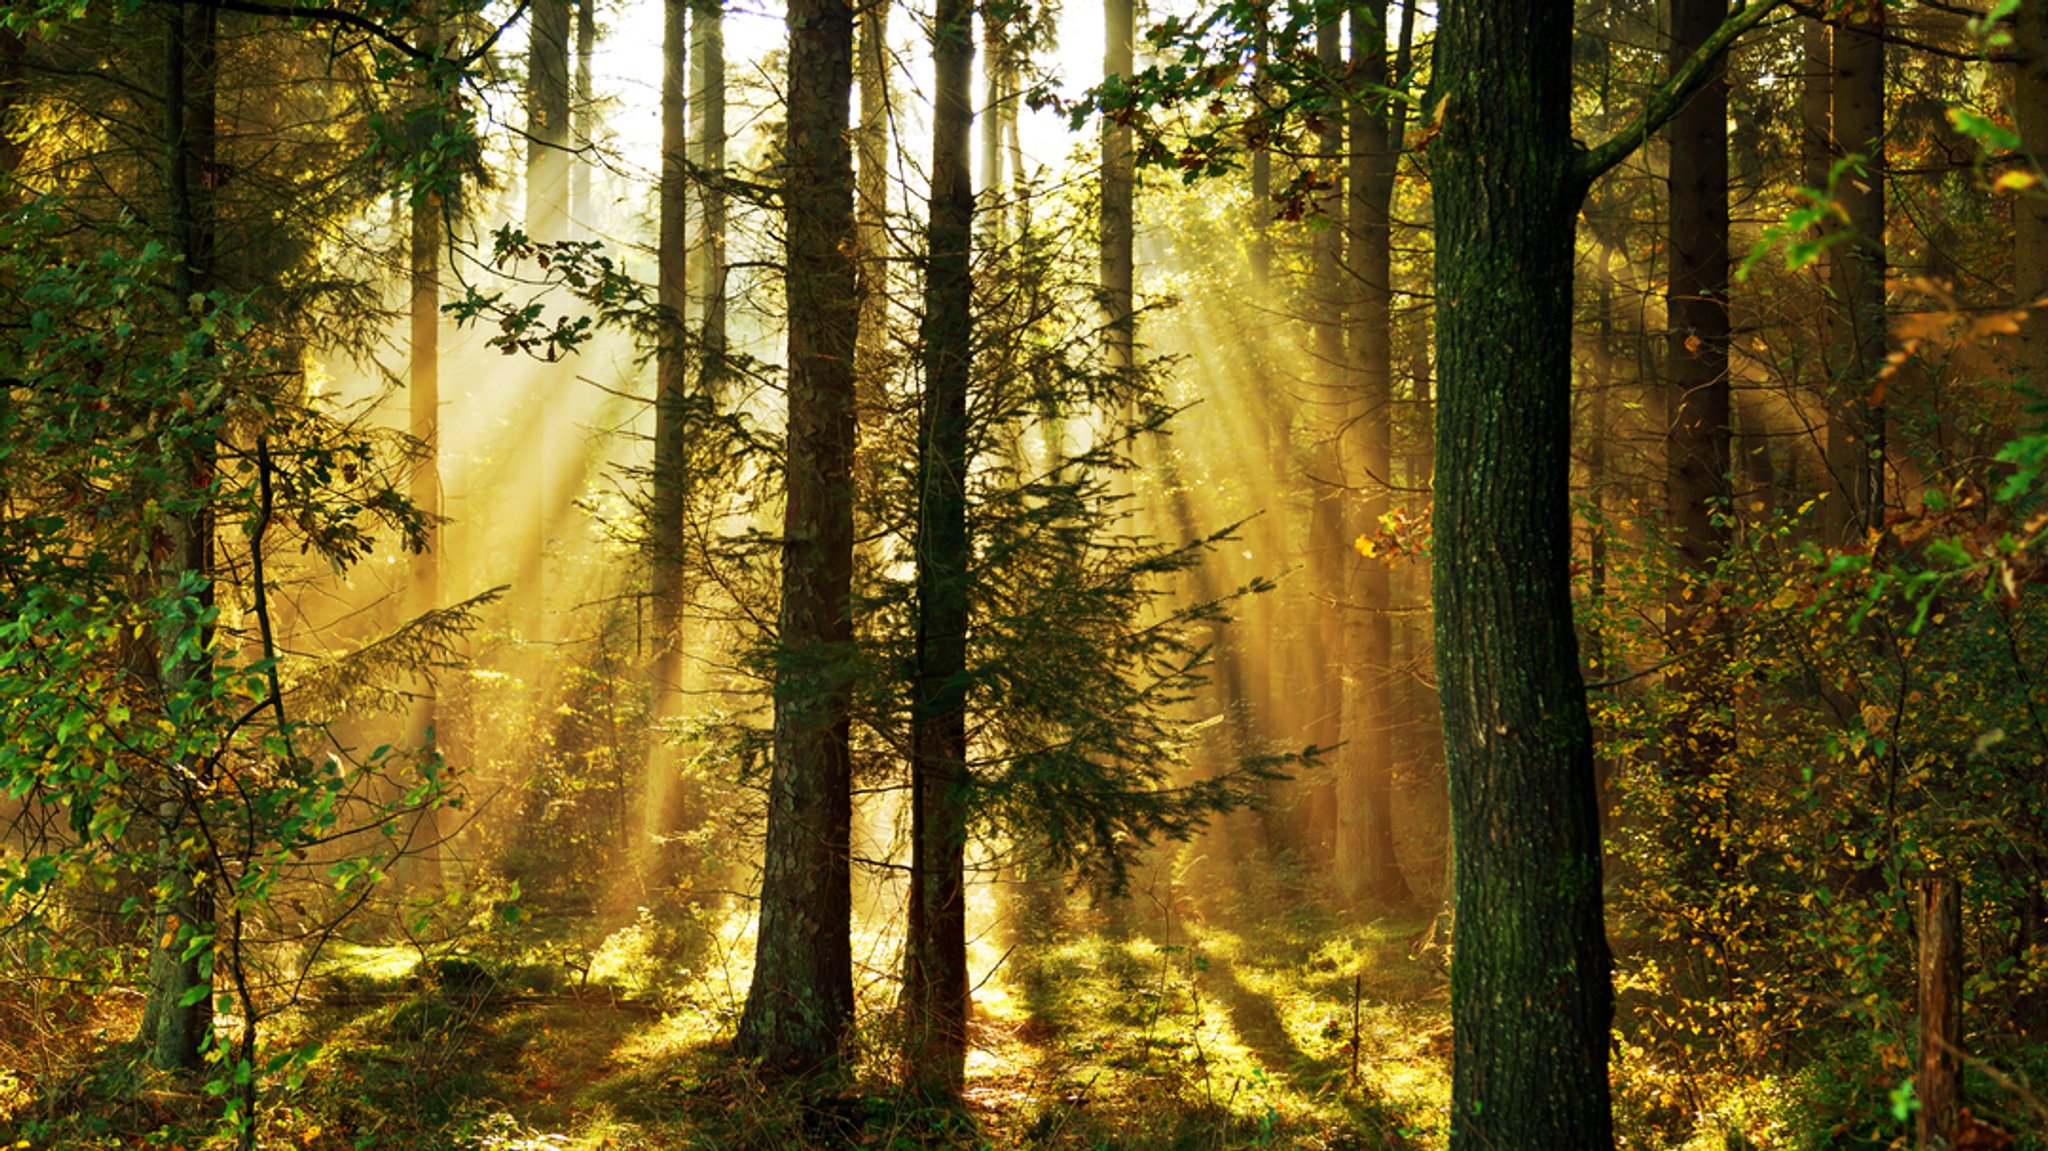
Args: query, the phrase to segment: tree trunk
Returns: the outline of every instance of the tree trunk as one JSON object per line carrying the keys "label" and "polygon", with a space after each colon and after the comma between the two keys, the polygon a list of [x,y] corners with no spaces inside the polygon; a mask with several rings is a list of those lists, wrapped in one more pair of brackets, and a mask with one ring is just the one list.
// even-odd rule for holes
{"label": "tree trunk", "polygon": [[1885,155],[1883,0],[1856,0],[1846,8],[1844,22],[1836,27],[1833,48],[1833,124],[1836,158],[1863,157],[1844,175],[1836,193],[1851,239],[1836,249],[1832,267],[1843,356],[1830,423],[1830,465],[1844,496],[1852,532],[1882,525],[1885,499],[1885,408],[1878,373],[1884,364],[1886,340]]}
{"label": "tree trunk", "polygon": [[[2031,312],[2018,331],[2016,370],[2037,393],[2048,394],[2048,307],[2041,302],[2048,297],[2048,194],[2038,185],[2030,192],[2013,197],[2014,306]],[[2019,59],[2014,71],[2014,125],[2030,155],[2048,160],[2048,0],[2023,0],[2012,26]]]}
{"label": "tree trunk", "polygon": [[971,0],[941,0],[934,16],[935,122],[922,348],[925,378],[919,437],[919,513],[915,547],[917,591],[916,680],[912,695],[912,871],[904,998],[911,1079],[936,1097],[956,1097],[963,1082],[969,1008],[964,887],[968,779],[966,722],[970,544],[963,481],[970,467],[967,419],[972,344],[970,248],[974,209],[969,150],[973,114],[969,88],[974,51]]}
{"label": "tree trunk", "polygon": [[[214,1022],[211,990],[212,946],[190,947],[192,941],[215,934],[215,909],[211,886],[200,874],[210,870],[197,806],[208,783],[203,765],[193,762],[166,773],[157,801],[159,847],[148,988],[140,1037],[152,1065],[162,1070],[198,1068]],[[196,7],[166,10],[164,104],[170,241],[179,258],[173,274],[178,295],[187,298],[214,290],[215,235],[213,218],[217,109],[217,9]],[[195,573],[203,580],[202,607],[212,603],[213,533],[210,513],[198,508],[165,516],[166,556],[155,572],[168,590]],[[159,680],[166,698],[188,696],[212,671],[203,632],[198,657],[179,656],[180,625],[165,623],[160,648]],[[211,451],[180,461],[190,487],[179,502],[196,501],[209,482],[214,463]]]}
{"label": "tree trunk", "polygon": [[726,78],[722,0],[695,0],[691,14],[696,164],[702,176],[699,186],[700,216],[693,277],[700,308],[700,384],[706,402],[716,402],[728,370],[727,225],[727,198],[724,183],[727,139],[725,87]]}
{"label": "tree trunk", "polygon": [[[595,136],[597,103],[592,74],[592,64],[596,35],[595,0],[575,0],[575,87],[573,141],[578,148],[588,148]],[[586,154],[579,154],[573,162],[569,205],[569,215],[586,235],[597,226],[598,216],[593,197],[593,167]]]}
{"label": "tree trunk", "polygon": [[1585,193],[1571,132],[1572,7],[1547,0],[1447,0],[1437,36],[1435,81],[1441,132],[1431,151],[1438,242],[1435,281],[1439,379],[1434,561],[1438,672],[1452,793],[1457,931],[1451,983],[1453,1031],[1452,1151],[1607,1151],[1613,1147],[1607,1071],[1612,998],[1604,925],[1591,732],[1572,616],[1569,488],[1574,224]]}
{"label": "tree trunk", "polygon": [[[1134,239],[1135,158],[1131,126],[1106,116],[1102,136],[1102,195],[1100,229],[1100,275],[1109,367],[1114,371],[1129,372],[1135,365],[1134,265],[1133,253]],[[1104,76],[1130,78],[1134,73],[1135,0],[1105,0],[1105,35]]]}
{"label": "tree trunk", "polygon": [[857,331],[857,271],[849,126],[852,79],[853,9],[837,0],[792,0],[787,9],[789,48],[783,191],[789,336],[787,460],[779,646],[774,689],[774,735],[755,971],[736,1041],[740,1054],[780,1070],[808,1070],[833,1062],[853,1015],[850,939],[850,700],[855,662],[850,607],[853,547],[854,355]]}
{"label": "tree trunk", "polygon": [[[680,628],[685,608],[684,547],[687,469],[686,413],[689,400],[688,359],[686,352],[688,167],[687,74],[689,0],[664,0],[664,64],[661,92],[662,153],[658,191],[657,301],[665,316],[655,359],[655,424],[647,537],[653,641],[657,652],[654,671],[655,720],[674,715],[681,686]],[[661,806],[659,795],[649,795],[650,813]]]}
{"label": "tree trunk", "polygon": [[[421,550],[411,557],[408,614],[416,618],[440,607],[440,550],[441,478],[438,464],[439,390],[440,256],[442,241],[442,197],[437,193],[416,193],[411,205],[409,430],[418,451],[410,478],[410,501],[426,516]],[[422,811],[412,841],[418,856],[417,878],[431,888],[438,889],[442,881],[438,809]],[[432,683],[425,683],[411,709],[412,742],[423,749],[433,749],[438,718],[436,694]]]}
{"label": "tree trunk", "polygon": [[[1699,621],[1711,609],[1694,588],[1725,552],[1730,538],[1731,397],[1728,370],[1729,179],[1725,64],[1716,64],[1711,77],[1668,123],[1669,183],[1666,385],[1670,418],[1666,428],[1666,503],[1681,566],[1694,578],[1673,585],[1665,605],[1665,628],[1672,655],[1680,658],[1710,638]],[[1706,809],[1711,791],[1705,780],[1732,748],[1720,715],[1728,688],[1711,655],[1674,665],[1667,681],[1676,704],[1668,729],[1668,758],[1679,806],[1671,850],[1678,876],[1691,886],[1712,883],[1716,850],[1706,829],[1720,825]],[[1673,73],[1716,31],[1728,11],[1727,0],[1674,0],[1668,69]]]}
{"label": "tree trunk", "polygon": [[[570,160],[570,52],[571,0],[535,0],[531,7],[528,58],[526,188],[525,216],[528,235],[538,243],[552,243],[567,238],[567,202]],[[526,450],[530,458],[506,463],[524,477],[527,490],[524,513],[521,573],[513,592],[515,617],[527,636],[545,635],[544,612],[547,564],[545,555],[551,497],[547,445],[546,391],[550,374],[536,374],[533,386],[537,393],[524,420],[515,422],[514,450]]]}
{"label": "tree trunk", "polygon": [[[1330,225],[1313,233],[1310,288],[1312,364],[1318,418],[1310,424],[1317,438],[1309,459],[1311,508],[1307,560],[1317,604],[1312,614],[1314,683],[1310,740],[1318,746],[1332,748],[1342,741],[1345,681],[1351,665],[1344,641],[1345,575],[1353,555],[1347,530],[1353,518],[1342,448],[1344,430],[1353,423],[1353,397],[1345,376],[1343,301],[1350,294],[1344,265],[1343,130],[1337,84],[1343,72],[1341,19],[1333,12],[1316,30],[1318,69],[1330,86],[1317,135],[1317,170],[1329,189],[1319,205]],[[1336,770],[1325,767],[1307,788],[1306,846],[1318,860],[1327,863],[1337,828]]]}
{"label": "tree trunk", "polygon": [[[860,7],[857,69],[860,91],[860,118],[856,133],[858,155],[857,232],[861,256],[861,339],[857,348],[856,376],[859,393],[859,422],[863,433],[878,432],[888,406],[887,387],[893,357],[889,348],[888,144],[890,111],[887,35],[888,0],[875,0]],[[871,458],[861,463],[868,491],[879,486],[873,474],[878,462]]]}
{"label": "tree trunk", "polygon": [[[1356,449],[1350,482],[1363,491],[1353,533],[1374,533],[1389,510],[1392,454],[1392,209],[1399,144],[1389,101],[1381,91],[1389,82],[1386,48],[1387,0],[1370,0],[1351,8],[1351,71],[1348,227],[1354,295],[1348,325],[1357,402],[1345,436]],[[1387,563],[1346,554],[1343,560],[1352,573],[1348,612],[1352,684],[1344,715],[1346,726],[1344,758],[1338,777],[1338,822],[1334,861],[1339,893],[1348,899],[1368,898],[1384,904],[1403,904],[1411,897],[1394,853],[1392,797],[1394,707],[1391,578]]]}

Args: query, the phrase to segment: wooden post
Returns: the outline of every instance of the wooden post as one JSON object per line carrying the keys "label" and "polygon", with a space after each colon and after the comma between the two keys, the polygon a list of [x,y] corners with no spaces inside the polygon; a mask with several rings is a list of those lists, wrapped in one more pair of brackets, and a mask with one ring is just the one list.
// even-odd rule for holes
{"label": "wooden post", "polygon": [[1947,1151],[1955,1138],[1960,1103],[1962,1039],[1960,1011],[1962,984],[1961,912],[1959,882],[1951,876],[1930,876],[1921,881],[1919,960],[1919,1076],[1916,1086],[1920,1105],[1917,1145],[1924,1151]]}

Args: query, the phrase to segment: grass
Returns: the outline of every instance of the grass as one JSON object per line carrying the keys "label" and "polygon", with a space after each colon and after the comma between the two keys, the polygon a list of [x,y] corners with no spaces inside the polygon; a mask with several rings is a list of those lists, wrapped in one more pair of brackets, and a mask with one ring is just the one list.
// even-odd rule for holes
{"label": "grass", "polygon": [[[767,1084],[725,1055],[745,962],[733,937],[675,946],[643,921],[584,936],[580,957],[531,938],[492,954],[426,955],[411,946],[337,941],[321,952],[307,1001],[264,1024],[270,1051],[319,1043],[299,1089],[274,1092],[263,1112],[262,1147],[325,1151],[533,1151],[884,1148],[1219,1151],[1261,1147],[1438,1148],[1446,1088],[1442,1053],[1423,1038],[1442,1023],[1441,975],[1404,952],[1418,925],[1401,920],[1355,928],[1300,914],[1222,927],[1223,914],[1182,896],[1136,901],[1117,914],[1074,905],[1026,931],[984,896],[973,1054],[962,1108],[929,1108],[898,1095],[886,1050],[889,982],[871,972],[864,989],[865,1032],[850,1066],[835,1078],[794,1085]],[[97,1025],[41,1038],[48,1059],[33,1076],[1,1082],[0,1146],[90,1151],[131,1147],[224,1146],[211,1103],[194,1085],[145,1069],[130,1045],[139,998],[104,994],[68,1008]],[[1360,1077],[1351,1081],[1350,1026],[1354,985],[1359,991]],[[881,937],[861,943],[880,971],[892,941]]]}

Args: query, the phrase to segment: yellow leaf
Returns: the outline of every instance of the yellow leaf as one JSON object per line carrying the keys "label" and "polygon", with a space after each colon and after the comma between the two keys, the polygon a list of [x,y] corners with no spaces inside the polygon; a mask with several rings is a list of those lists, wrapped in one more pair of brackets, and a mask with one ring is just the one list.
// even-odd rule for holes
{"label": "yellow leaf", "polygon": [[1354,548],[1363,556],[1367,558],[1375,558],[1377,551],[1377,547],[1373,540],[1366,536],[1360,536],[1354,543]]}
{"label": "yellow leaf", "polygon": [[2041,179],[2033,172],[2014,168],[2005,172],[1998,177],[1993,186],[1995,192],[2010,192],[2027,190],[2039,184]]}

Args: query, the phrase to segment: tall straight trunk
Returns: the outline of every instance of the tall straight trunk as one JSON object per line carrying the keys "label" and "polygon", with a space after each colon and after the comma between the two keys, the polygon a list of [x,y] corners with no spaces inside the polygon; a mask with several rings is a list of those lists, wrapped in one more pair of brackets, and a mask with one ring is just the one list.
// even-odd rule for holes
{"label": "tall straight trunk", "polygon": [[[527,133],[525,212],[527,233],[536,242],[551,243],[567,238],[571,130],[570,67],[571,0],[535,0],[531,7],[526,101]],[[533,386],[539,393],[529,404],[523,421],[514,422],[514,450],[528,450],[528,459],[507,462],[523,477],[527,489],[523,513],[521,570],[524,576],[513,591],[515,615],[527,635],[545,634],[543,616],[547,568],[546,544],[551,498],[547,444],[546,392],[550,374],[537,374]]]}
{"label": "tall straight trunk", "polygon": [[[1100,276],[1109,366],[1118,372],[1127,372],[1135,366],[1134,273],[1134,207],[1136,175],[1131,126],[1106,116],[1102,133],[1102,194],[1100,224]],[[1134,74],[1135,0],[1105,0],[1105,35],[1104,76],[1129,78]]]}
{"label": "tall straight trunk", "polygon": [[[1270,232],[1272,213],[1271,145],[1268,135],[1261,129],[1252,140],[1249,177],[1253,234],[1250,255],[1253,283],[1263,299],[1270,287],[1273,256],[1273,245]],[[1264,112],[1263,96],[1270,59],[1269,10],[1262,3],[1255,14],[1253,78],[1254,103],[1258,115]]]}
{"label": "tall straight trunk", "polygon": [[[985,100],[981,122],[981,187],[990,198],[1001,196],[1005,176],[1006,156],[1004,143],[1005,109],[1011,105],[1010,78],[1005,29],[1001,20],[988,18],[985,13],[983,23]],[[989,210],[982,214],[981,226],[999,242],[1006,226],[1006,214],[1000,205],[992,203]]]}
{"label": "tall straight trunk", "polygon": [[[1680,563],[1697,580],[1710,572],[1730,541],[1731,398],[1729,373],[1729,177],[1725,64],[1716,64],[1712,75],[1668,124],[1669,184],[1666,382],[1670,419],[1666,429],[1666,499]],[[1706,810],[1711,790],[1704,781],[1732,749],[1725,725],[1719,718],[1730,687],[1710,657],[1675,664],[1667,679],[1678,708],[1669,722],[1667,758],[1682,809],[1679,838],[1670,845],[1680,875],[1691,885],[1712,882],[1715,842],[1699,829],[1720,825]],[[1728,0],[1673,0],[1669,70],[1675,73],[1718,27],[1728,11]],[[1682,580],[1667,595],[1665,626],[1671,650],[1681,654],[1708,639],[1696,629],[1707,602]]]}
{"label": "tall straight trunk", "polygon": [[[1345,435],[1356,474],[1347,478],[1360,490],[1358,532],[1375,532],[1390,506],[1392,447],[1392,205],[1398,156],[1391,102],[1382,91],[1390,81],[1386,48],[1387,0],[1369,0],[1350,9],[1352,92],[1350,96],[1347,235],[1354,292],[1347,323],[1356,401]],[[1384,903],[1405,903],[1410,894],[1395,857],[1392,812],[1394,702],[1391,577],[1386,563],[1345,557],[1352,574],[1347,633],[1352,658],[1350,699],[1345,706],[1345,746],[1338,781],[1338,818],[1334,857],[1339,892],[1347,899],[1369,898]]]}
{"label": "tall straight trunk", "polygon": [[[1803,71],[1800,99],[1800,123],[1802,182],[1807,188],[1826,193],[1833,161],[1833,28],[1818,16],[1803,16],[1801,20]],[[1835,257],[1823,248],[1810,269],[1814,285],[1823,298],[1813,317],[1814,367],[1807,373],[1825,412],[1822,451],[1827,462],[1850,455],[1846,425],[1835,414],[1835,378],[1839,368],[1835,334],[1837,330],[1833,304],[1825,299]],[[1821,503],[1820,521],[1827,536],[1839,539],[1847,533],[1853,512],[1841,490],[1822,483],[1828,498]],[[1795,503],[1806,497],[1795,491],[1791,494]],[[1816,231],[1823,234],[1829,225],[1822,225]]]}
{"label": "tall straight trunk", "polygon": [[723,0],[693,0],[691,23],[695,97],[694,110],[696,165],[703,178],[699,186],[700,216],[693,281],[700,306],[700,383],[705,399],[715,400],[728,370],[727,227],[727,200],[724,182],[727,143]]}
{"label": "tall straight trunk", "polygon": [[661,91],[662,150],[658,194],[657,300],[665,318],[655,357],[655,424],[647,538],[653,641],[657,650],[653,683],[657,720],[673,715],[681,687],[680,629],[685,608],[684,547],[687,470],[686,416],[690,390],[685,330],[688,292],[688,129],[687,116],[689,0],[664,0],[664,62]]}
{"label": "tall straight trunk", "polygon": [[[198,1068],[213,1024],[210,947],[190,948],[191,941],[214,934],[215,909],[211,886],[201,875],[209,869],[197,805],[209,782],[203,765],[193,762],[168,773],[157,798],[158,835],[157,896],[150,943],[150,976],[140,1037],[151,1064],[160,1069]],[[216,240],[213,209],[217,122],[217,9],[198,6],[165,10],[164,101],[169,239],[178,258],[173,274],[178,296],[187,298],[213,291]],[[202,602],[212,601],[213,529],[210,513],[199,506],[165,517],[168,547],[155,572],[168,590],[196,573],[203,581]],[[158,675],[166,697],[178,698],[212,674],[204,635],[196,658],[178,655],[179,625],[165,624]],[[215,462],[208,450],[181,460],[190,499],[206,488]]]}
{"label": "tall straight trunk", "polygon": [[1610,955],[1604,933],[1592,739],[1571,604],[1570,464],[1572,287],[1575,221],[1586,188],[1571,130],[1572,7],[1549,0],[1446,0],[1437,37],[1435,82],[1441,133],[1431,149],[1436,221],[1435,306],[1439,377],[1434,564],[1438,670],[1453,811],[1457,937],[1451,982],[1453,1028],[1452,1151],[1608,1151],[1613,1145],[1609,1100]]}
{"label": "tall straight trunk", "polygon": [[[442,197],[437,193],[418,194],[411,206],[409,428],[418,452],[410,478],[410,501],[427,516],[421,550],[411,557],[408,613],[416,617],[440,607],[441,541],[438,520],[442,505],[439,460],[439,382],[440,254],[442,242]],[[414,836],[421,880],[435,888],[441,883],[440,828],[436,809],[422,811]],[[423,747],[434,745],[439,712],[434,687],[427,683],[411,708],[412,742]]]}
{"label": "tall straight trunk", "polygon": [[964,858],[967,830],[967,650],[970,546],[964,479],[970,468],[967,413],[972,349],[970,249],[974,210],[969,148],[973,115],[969,88],[974,51],[971,0],[940,0],[934,16],[935,120],[922,346],[924,379],[919,438],[919,514],[915,536],[917,598],[916,674],[911,701],[912,868],[903,996],[912,1079],[931,1094],[952,1098],[963,1084],[969,997],[966,955]]}
{"label": "tall straight trunk", "polygon": [[[575,17],[573,139],[577,148],[588,148],[595,135],[597,104],[593,81],[592,68],[597,26],[595,8],[596,0],[575,0]],[[586,233],[597,225],[596,205],[593,200],[593,167],[584,153],[574,159],[572,168],[569,215]]]}
{"label": "tall straight trunk", "polygon": [[[1322,747],[1334,747],[1343,739],[1344,681],[1350,668],[1341,620],[1346,597],[1345,574],[1353,559],[1348,531],[1353,519],[1341,439],[1356,413],[1345,370],[1343,303],[1349,291],[1344,263],[1343,120],[1338,114],[1338,85],[1343,71],[1341,19],[1333,13],[1316,30],[1318,68],[1330,90],[1317,137],[1317,169],[1329,187],[1319,206],[1330,225],[1315,232],[1312,242],[1310,300],[1316,420],[1311,423],[1316,441],[1309,460],[1311,508],[1307,559],[1317,603],[1314,613],[1312,657],[1317,678],[1312,693],[1311,741]],[[1307,790],[1306,845],[1325,860],[1338,823],[1335,773],[1323,772]]]}
{"label": "tall straight trunk", "polygon": [[[2041,302],[2048,297],[2048,196],[2038,187],[2030,194],[2013,198],[2014,304],[2033,313],[2019,326],[2016,369],[2038,393],[2048,394],[2048,306]],[[2014,22],[2015,46],[2020,57],[2014,72],[2014,123],[2026,149],[2035,156],[2048,156],[2048,0],[2023,0]]]}
{"label": "tall straight trunk", "polygon": [[[859,417],[862,430],[878,429],[887,408],[887,379],[892,358],[888,346],[889,333],[888,262],[888,142],[890,113],[887,36],[889,0],[875,0],[860,7],[857,71],[860,93],[860,111],[856,135],[858,174],[856,213],[862,287],[860,329],[863,335],[856,350],[856,377],[860,396]],[[870,460],[861,466],[871,472],[874,465]]]}
{"label": "tall straight trunk", "polygon": [[1841,486],[1852,531],[1881,526],[1885,499],[1884,465],[1886,412],[1878,373],[1884,365],[1886,340],[1885,143],[1883,0],[1856,0],[1848,6],[1833,38],[1832,112],[1836,157],[1862,157],[1835,190],[1850,238],[1837,249],[1831,268],[1838,305],[1837,330],[1844,346],[1831,423],[1829,464]]}
{"label": "tall straight trunk", "polygon": [[837,0],[791,0],[787,8],[789,47],[783,191],[788,325],[788,421],[779,644],[774,690],[774,732],[755,972],[736,1039],[740,1053],[777,1069],[812,1069],[834,1061],[853,1014],[850,931],[850,701],[855,663],[850,608],[853,550],[854,356],[858,317],[853,175],[849,143],[853,42],[853,9]]}
{"label": "tall straight trunk", "polygon": [[[1670,518],[1683,564],[1692,571],[1703,571],[1727,548],[1730,457],[1730,384],[1728,372],[1729,181],[1726,68],[1721,66],[1666,127],[1670,147],[1668,241],[1671,264],[1667,289],[1668,347],[1665,358],[1672,419],[1666,430],[1667,488]],[[1670,67],[1674,71],[1717,29],[1728,9],[1727,0],[1673,0]],[[1673,604],[1669,613],[1682,616],[1685,605]]]}

